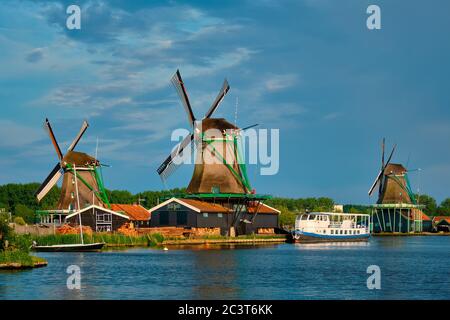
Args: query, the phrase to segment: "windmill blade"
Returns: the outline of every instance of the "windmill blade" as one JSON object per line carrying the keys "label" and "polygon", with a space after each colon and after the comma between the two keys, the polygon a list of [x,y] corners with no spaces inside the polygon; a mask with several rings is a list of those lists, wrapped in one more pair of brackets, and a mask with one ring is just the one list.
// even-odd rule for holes
{"label": "windmill blade", "polygon": [[384,172],[384,170],[390,162],[394,153],[395,150],[397,146],[397,144],[395,144],[391,152],[389,158],[388,156],[388,161],[387,159],[385,166],[384,164],[383,170]]}
{"label": "windmill blade", "polygon": [[72,151],[76,146],[85,132],[89,126],[88,122],[85,120],[82,125],[78,134],[73,141],[69,147],[67,151]]}
{"label": "windmill blade", "polygon": [[171,175],[175,170],[178,166],[179,165],[173,162],[173,161],[177,156],[181,155],[183,151],[194,139],[194,133],[193,135],[192,133],[187,136],[184,139],[172,152],[164,161],[159,167],[157,170],[158,174],[164,179],[165,179]]}
{"label": "windmill blade", "polygon": [[47,117],[44,124],[44,127],[48,133],[50,137],[50,138],[60,160],[63,158],[63,155],[55,137],[53,130],[49,121]]}
{"label": "windmill blade", "polygon": [[222,87],[216,98],[210,108],[205,115],[205,118],[210,118],[217,108],[222,101],[225,96],[228,92],[230,88],[230,87],[226,79],[225,79]]}
{"label": "windmill blade", "polygon": [[195,121],[196,120],[190,104],[188,96],[182,79],[179,71],[178,69],[172,78],[171,81],[177,91],[177,92],[179,96],[182,101],[183,105],[188,116],[188,120],[191,126],[193,126]]}
{"label": "windmill blade", "polygon": [[240,129],[240,131],[244,131],[257,126],[260,124],[254,124],[249,126],[248,126],[244,128]]}
{"label": "windmill blade", "polygon": [[58,162],[54,168],[35,193],[36,199],[40,202],[58,181],[62,175],[62,171],[61,164]]}
{"label": "windmill blade", "polygon": [[[385,162],[385,138],[383,138],[382,143],[382,156],[381,171],[384,172]],[[382,192],[383,182],[383,178],[382,176],[379,185],[379,194],[383,193]]]}
{"label": "windmill blade", "polygon": [[383,176],[384,170],[380,170],[380,171],[372,185],[368,192],[369,196],[371,196],[373,192],[373,191],[377,185],[380,181],[381,177]]}

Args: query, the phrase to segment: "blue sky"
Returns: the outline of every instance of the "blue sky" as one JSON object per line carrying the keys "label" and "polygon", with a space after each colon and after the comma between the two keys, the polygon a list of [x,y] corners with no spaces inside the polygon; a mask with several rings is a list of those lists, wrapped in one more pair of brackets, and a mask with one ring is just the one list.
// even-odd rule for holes
{"label": "blue sky", "polygon": [[[161,2],[139,1],[0,1],[0,183],[42,181],[58,159],[42,126],[45,117],[50,118],[61,147],[66,149],[85,118],[91,125],[76,150],[93,154],[98,136],[100,160],[113,166],[104,170],[106,187],[134,191],[164,189],[155,170],[174,145],[169,138],[173,129],[187,126],[186,115],[170,82],[173,73],[180,68],[188,89],[195,113],[200,117],[207,111],[226,76],[232,88],[215,115],[234,119],[236,97],[239,97],[238,124],[242,126],[260,122],[262,128],[280,128],[280,172],[274,176],[259,176],[258,166],[251,166],[249,178],[258,193],[297,197],[329,196],[341,203],[371,203],[367,191],[379,168],[381,137],[386,136],[389,148],[394,143],[399,143],[393,162],[408,163],[409,169],[422,168],[421,174],[411,173],[412,186],[441,200],[450,195],[450,94],[448,76],[450,72],[450,25],[448,1],[408,1],[314,0],[292,1],[175,1]],[[69,31],[65,27],[65,8],[71,4],[79,4],[82,10],[82,30]],[[369,4],[379,4],[382,15],[382,30],[370,31],[366,28],[366,9]],[[168,180],[168,187],[187,186],[193,168],[185,165]]]}

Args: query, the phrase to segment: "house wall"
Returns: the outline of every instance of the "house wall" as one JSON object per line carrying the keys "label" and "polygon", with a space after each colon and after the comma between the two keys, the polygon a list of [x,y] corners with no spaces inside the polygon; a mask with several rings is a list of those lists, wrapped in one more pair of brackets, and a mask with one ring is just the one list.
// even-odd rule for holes
{"label": "house wall", "polygon": [[[81,221],[83,226],[88,226],[94,231],[96,231],[96,213],[104,213],[108,214],[109,213],[96,208],[93,210],[89,210],[81,214]],[[129,221],[128,219],[122,217],[117,215],[111,214],[112,222],[111,220],[112,231],[115,231],[121,227],[125,223]],[[72,225],[79,225],[79,217],[80,216],[76,215],[66,220],[66,222]]]}

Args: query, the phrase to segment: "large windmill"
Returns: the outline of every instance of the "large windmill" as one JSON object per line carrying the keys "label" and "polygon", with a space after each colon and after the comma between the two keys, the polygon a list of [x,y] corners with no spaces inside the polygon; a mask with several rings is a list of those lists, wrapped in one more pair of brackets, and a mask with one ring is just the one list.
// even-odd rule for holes
{"label": "large windmill", "polygon": [[44,127],[49,135],[58,157],[58,162],[48,176],[35,193],[37,200],[41,201],[63,176],[60,198],[57,207],[58,210],[65,211],[79,210],[90,205],[96,205],[104,207],[110,207],[109,202],[103,185],[103,181],[100,169],[101,165],[99,161],[93,157],[85,153],[74,151],[76,146],[89,126],[86,120],[84,121],[78,134],[68,148],[64,155],[60,148],[48,119],[45,120]]}
{"label": "large windmill", "polygon": [[381,168],[368,193],[370,197],[378,185],[378,197],[377,204],[391,204],[395,203],[416,204],[415,196],[411,188],[408,176],[408,170],[401,164],[391,163],[391,160],[396,148],[395,144],[386,162],[385,160],[385,140],[383,137],[382,146],[382,151]]}
{"label": "large windmill", "polygon": [[395,144],[386,162],[385,159],[385,139],[383,139],[382,145],[381,168],[369,191],[369,196],[373,194],[378,186],[378,198],[377,202],[373,207],[372,213],[373,223],[372,227],[374,232],[401,232],[405,233],[416,232],[422,232],[423,228],[423,221],[429,218],[420,210],[422,206],[417,204],[416,197],[411,188],[408,176],[408,169],[401,164],[391,162],[396,146]]}
{"label": "large windmill", "polygon": [[[219,204],[231,211],[232,215],[228,223],[230,228],[228,235],[242,234],[247,233],[255,226],[254,221],[264,201],[271,197],[266,195],[258,195],[251,187],[248,179],[245,162],[242,156],[241,147],[241,132],[256,125],[243,128],[239,128],[225,119],[212,117],[230,88],[226,79],[216,98],[205,115],[201,120],[197,120],[192,110],[186,89],[178,69],[171,80],[179,95],[188,117],[188,121],[192,131],[172,152],[156,171],[164,181],[184,161],[180,161],[187,150],[197,147],[197,153],[194,171],[186,192],[182,197],[200,200],[204,202]],[[260,222],[260,228],[266,226],[265,222]]]}
{"label": "large windmill", "polygon": [[230,88],[226,79],[216,98],[209,109],[201,120],[197,120],[192,110],[186,89],[178,69],[171,80],[179,95],[188,117],[189,125],[193,130],[173,151],[160,166],[157,170],[162,179],[166,179],[178,166],[181,158],[186,148],[197,147],[198,151],[193,175],[187,189],[188,194],[250,194],[252,190],[247,175],[245,164],[240,152],[240,133],[248,128],[240,129],[223,118],[212,118],[213,114],[217,109]]}

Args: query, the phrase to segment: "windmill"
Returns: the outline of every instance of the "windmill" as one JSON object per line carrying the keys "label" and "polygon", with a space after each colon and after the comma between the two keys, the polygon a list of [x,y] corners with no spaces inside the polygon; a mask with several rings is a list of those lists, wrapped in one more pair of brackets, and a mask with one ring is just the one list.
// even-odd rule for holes
{"label": "windmill", "polygon": [[89,125],[84,121],[78,134],[68,148],[67,152],[63,154],[57,141],[50,123],[46,118],[44,126],[49,135],[58,157],[58,162],[48,176],[40,186],[35,194],[36,198],[40,202],[56,184],[63,175],[63,180],[61,189],[61,193],[57,208],[59,210],[79,210],[89,205],[110,206],[103,183],[101,171],[101,165],[99,161],[93,157],[85,153],[74,151],[76,147]]}
{"label": "windmill", "polygon": [[209,109],[201,120],[197,120],[192,110],[186,89],[178,69],[171,80],[179,95],[188,117],[188,121],[192,131],[172,152],[160,166],[157,171],[163,180],[170,176],[179,165],[184,151],[188,148],[197,147],[197,154],[194,171],[190,182],[187,188],[187,194],[216,194],[220,193],[233,194],[251,194],[252,190],[248,180],[246,168],[240,153],[240,132],[254,126],[242,129],[222,118],[211,118],[230,88],[228,81],[224,80],[222,87]]}
{"label": "windmill", "polygon": [[408,170],[401,164],[391,163],[391,160],[396,148],[395,144],[386,162],[385,161],[385,140],[383,137],[382,146],[382,151],[381,168],[376,178],[368,192],[369,196],[371,196],[378,185],[378,197],[377,204],[393,204],[397,203],[416,204],[415,196],[411,188],[408,176]]}

